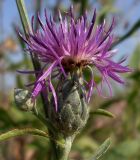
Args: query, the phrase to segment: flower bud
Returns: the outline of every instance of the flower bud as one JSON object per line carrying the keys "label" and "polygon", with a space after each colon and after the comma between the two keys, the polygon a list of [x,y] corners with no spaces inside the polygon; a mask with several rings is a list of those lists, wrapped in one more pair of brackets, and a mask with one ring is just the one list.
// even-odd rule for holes
{"label": "flower bud", "polygon": [[[58,100],[58,111],[56,112],[54,108],[56,107],[51,107],[50,108],[50,113],[49,115],[52,122],[54,126],[57,129],[66,136],[69,136],[78,133],[85,125],[88,118],[88,108],[86,102],[85,103],[85,98],[81,89],[80,88],[78,81],[73,78],[65,80],[64,80],[57,88],[56,92]],[[53,106],[54,106],[54,102],[53,97],[51,102]]]}
{"label": "flower bud", "polygon": [[31,93],[27,90],[17,88],[17,89],[14,90],[14,94],[15,102],[18,108],[24,111],[33,111],[35,104],[31,98]]}

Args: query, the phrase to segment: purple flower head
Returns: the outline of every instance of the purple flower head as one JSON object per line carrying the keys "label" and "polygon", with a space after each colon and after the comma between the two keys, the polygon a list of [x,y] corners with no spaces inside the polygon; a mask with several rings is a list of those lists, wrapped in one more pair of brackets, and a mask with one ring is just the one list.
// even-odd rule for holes
{"label": "purple flower head", "polygon": [[104,20],[102,24],[95,26],[96,14],[96,10],[94,11],[92,19],[90,23],[87,22],[86,14],[78,19],[75,19],[73,15],[72,6],[67,16],[63,17],[59,11],[59,23],[54,22],[53,18],[48,18],[46,11],[45,12],[45,17],[47,23],[43,24],[38,14],[38,21],[41,27],[41,29],[35,32],[33,26],[34,28],[33,17],[32,20],[32,34],[31,32],[28,39],[26,39],[21,35],[28,47],[28,51],[35,54],[39,59],[39,61],[45,63],[48,69],[42,69],[42,73],[35,82],[34,87],[32,93],[32,97],[36,98],[39,93],[44,89],[44,86],[47,86],[52,93],[54,97],[55,105],[57,111],[57,98],[56,94],[55,89],[52,82],[53,74],[57,69],[58,73],[55,77],[62,76],[67,77],[68,74],[74,72],[78,70],[80,71],[80,76],[83,77],[83,73],[85,68],[89,68],[91,75],[89,81],[84,80],[84,85],[86,89],[86,98],[88,103],[93,92],[94,86],[101,94],[101,91],[97,85],[94,78],[93,67],[97,69],[101,74],[102,80],[101,84],[106,82],[111,94],[111,85],[108,78],[111,78],[117,82],[123,84],[124,82],[119,75],[121,73],[130,72],[131,70],[127,67],[121,65],[125,61],[124,59],[117,63],[111,60],[111,58],[117,50],[112,50],[110,49],[114,39],[112,32],[114,25],[114,18],[109,28]]}

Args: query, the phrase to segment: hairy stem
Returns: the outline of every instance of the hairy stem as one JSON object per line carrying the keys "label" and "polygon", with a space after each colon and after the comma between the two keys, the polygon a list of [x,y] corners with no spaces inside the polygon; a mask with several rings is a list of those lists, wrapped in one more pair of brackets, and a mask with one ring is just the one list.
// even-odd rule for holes
{"label": "hairy stem", "polygon": [[52,160],[68,160],[68,157],[70,152],[74,137],[70,136],[71,137],[66,137],[63,143],[64,143],[63,147],[62,145],[60,145],[54,141],[55,147],[55,149],[53,146],[53,150],[55,151],[52,151],[56,154],[52,157]]}

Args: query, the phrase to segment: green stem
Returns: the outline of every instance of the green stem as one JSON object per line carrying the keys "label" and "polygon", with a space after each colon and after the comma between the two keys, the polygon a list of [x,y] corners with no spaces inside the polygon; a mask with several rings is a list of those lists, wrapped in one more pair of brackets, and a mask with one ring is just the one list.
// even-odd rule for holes
{"label": "green stem", "polygon": [[[65,142],[62,143],[64,143],[63,147],[62,145],[60,145],[54,141],[53,149],[55,154],[52,160],[68,160],[68,157],[70,152],[74,137],[67,137],[66,139],[65,137]],[[55,149],[54,147],[55,146]]]}
{"label": "green stem", "polygon": [[21,20],[25,34],[26,34],[27,37],[28,35],[31,31],[31,29],[28,17],[25,6],[24,1],[25,0],[16,0],[16,2],[18,9],[21,19]]}
{"label": "green stem", "polygon": [[[17,7],[20,15],[21,20],[25,34],[25,35],[28,40],[28,37],[29,33],[32,33],[31,28],[28,17],[26,9],[24,2],[24,0],[16,0]],[[41,66],[38,60],[38,58],[36,55],[35,57],[33,53],[31,53],[31,58],[33,65],[35,71],[39,71],[41,70]],[[48,100],[46,96],[46,91],[42,91],[44,92],[41,92],[41,97],[44,109],[44,110],[47,117],[47,107],[45,106],[48,106]],[[38,77],[38,74],[36,74],[36,77]]]}
{"label": "green stem", "polygon": [[39,113],[35,110],[31,112],[44,124],[48,126],[47,127],[50,129],[51,133],[52,131],[56,131],[57,132],[56,130],[52,125],[48,118],[44,118],[44,116]]}

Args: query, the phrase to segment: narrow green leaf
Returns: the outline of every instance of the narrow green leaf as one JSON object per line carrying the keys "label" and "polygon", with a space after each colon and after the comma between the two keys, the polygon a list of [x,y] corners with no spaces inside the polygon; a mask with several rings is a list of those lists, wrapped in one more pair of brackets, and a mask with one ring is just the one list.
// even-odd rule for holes
{"label": "narrow green leaf", "polygon": [[92,160],[98,160],[102,155],[106,153],[106,152],[110,146],[111,142],[110,138],[108,138],[108,139],[104,141],[104,142],[97,150],[94,155],[91,159]]}
{"label": "narrow green leaf", "polygon": [[40,136],[47,138],[49,138],[48,134],[45,132],[41,130],[33,128],[26,128],[24,129],[15,129],[2,134],[0,134],[0,142],[4,141],[17,136],[21,136],[27,134],[35,135]]}
{"label": "narrow green leaf", "polygon": [[102,109],[97,109],[96,111],[90,112],[91,115],[95,115],[93,114],[105,116],[112,118],[115,118],[115,115],[112,113],[106,110]]}
{"label": "narrow green leaf", "polygon": [[34,128],[26,128],[22,129],[14,129],[5,133],[0,134],[0,142],[2,142],[11,138],[17,137],[18,136],[27,135],[40,136],[46,138],[48,138],[55,142],[57,144],[63,147],[64,147],[64,144],[61,140],[61,142],[57,140],[52,137],[50,137],[48,133],[44,131]]}
{"label": "narrow green leaf", "polygon": [[113,44],[112,47],[112,48],[119,44],[128,38],[140,28],[140,18],[132,27],[124,36],[120,37],[120,39]]}

